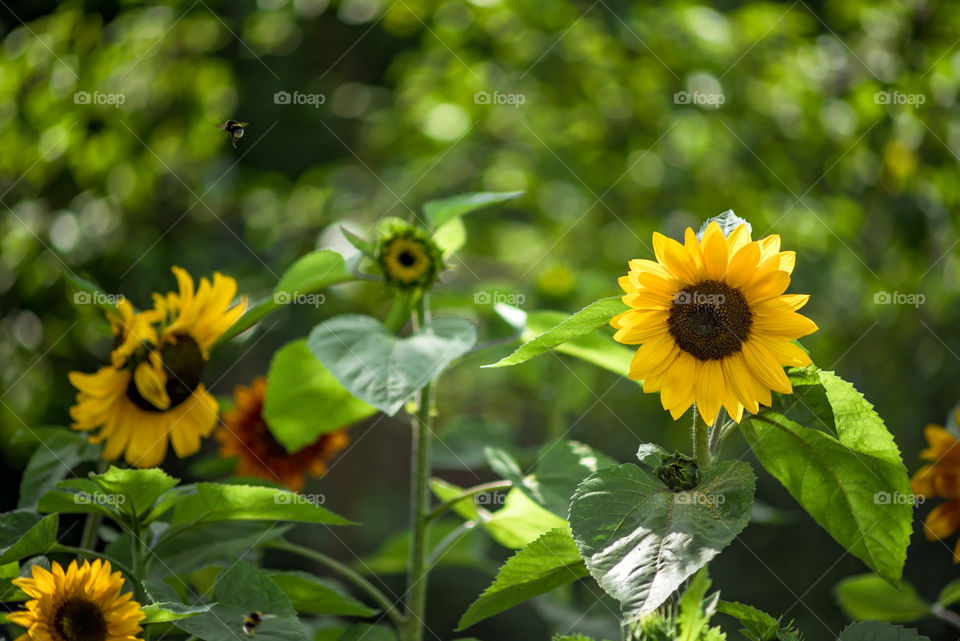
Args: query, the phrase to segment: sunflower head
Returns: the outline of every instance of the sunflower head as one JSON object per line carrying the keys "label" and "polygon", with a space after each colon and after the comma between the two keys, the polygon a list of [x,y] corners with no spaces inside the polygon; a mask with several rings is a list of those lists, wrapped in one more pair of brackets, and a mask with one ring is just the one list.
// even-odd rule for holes
{"label": "sunflower head", "polygon": [[201,437],[209,436],[217,423],[217,404],[201,383],[210,349],[217,339],[245,310],[245,299],[231,307],[237,288],[235,280],[215,273],[212,281],[202,277],[198,289],[187,271],[173,267],[180,291],[154,295],[154,308],[136,313],[127,299],[118,302],[118,313],[109,317],[115,338],[109,366],[93,374],[70,372],[70,380],[79,391],[76,404],[71,409],[74,430],[100,430],[90,440],[94,442],[107,441],[102,456],[109,461],[124,453],[129,463],[138,467],[153,467],[163,460],[169,439],[179,457],[187,456],[199,450]]}
{"label": "sunflower head", "polygon": [[[960,442],[944,427],[936,425],[928,425],[925,429],[925,437],[929,447],[920,453],[920,458],[930,462],[918,470],[911,479],[911,490],[917,496],[925,498],[941,497],[949,500],[933,508],[924,521],[924,532],[927,540],[939,540],[947,537],[960,530]],[[960,540],[954,548],[953,563],[960,563]]]}
{"label": "sunflower head", "polygon": [[9,621],[28,629],[17,641],[133,641],[141,630],[139,623],[145,616],[140,609],[140,604],[132,600],[132,592],[121,594],[124,580],[120,572],[111,573],[110,563],[96,560],[92,564],[85,560],[81,566],[74,559],[65,570],[57,563],[53,561],[50,572],[37,564],[32,567],[32,576],[15,579],[11,582],[32,598],[25,603],[26,610],[10,613]]}
{"label": "sunflower head", "polygon": [[388,284],[401,289],[427,289],[432,286],[443,267],[442,252],[436,244],[428,231],[396,219],[390,219],[381,231],[381,236],[376,248],[376,261]]}
{"label": "sunflower head", "polygon": [[688,227],[683,244],[656,233],[652,234],[656,261],[636,259],[629,262],[630,272],[619,281],[626,294],[622,299],[631,309],[612,318],[616,341],[639,346],[630,367],[629,378],[644,381],[644,392],[660,392],[662,405],[677,419],[694,403],[707,425],[713,425],[721,406],[739,423],[745,410],[756,414],[760,404],[771,405],[771,392],[792,393],[792,387],[781,366],[805,366],[811,363],[809,356],[791,341],[817,330],[816,324],[796,312],[807,302],[808,296],[785,294],[795,262],[795,252],[781,252],[779,235],[753,242],[748,224],[741,224],[726,237],[718,223],[710,222],[700,238]]}
{"label": "sunflower head", "polygon": [[301,491],[305,483],[305,475],[320,477],[326,472],[328,460],[350,443],[346,430],[339,430],[321,435],[313,444],[291,453],[273,437],[264,418],[263,409],[267,385],[265,377],[256,378],[250,386],[236,386],[234,393],[235,407],[223,415],[223,425],[215,434],[215,438],[221,443],[220,456],[237,458],[236,475],[241,476],[251,476],[279,482],[294,491]]}

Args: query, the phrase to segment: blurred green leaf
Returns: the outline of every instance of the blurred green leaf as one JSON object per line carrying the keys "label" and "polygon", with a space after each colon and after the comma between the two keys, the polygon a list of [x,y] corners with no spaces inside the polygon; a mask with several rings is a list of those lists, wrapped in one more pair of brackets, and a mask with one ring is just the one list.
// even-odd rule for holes
{"label": "blurred green leaf", "polygon": [[944,607],[948,607],[960,601],[960,578],[949,583],[940,590],[937,599],[937,605]]}
{"label": "blurred green leaf", "polygon": [[20,497],[17,506],[22,509],[35,509],[40,497],[54,487],[56,483],[66,478],[79,464],[96,461],[99,457],[101,447],[89,443],[87,435],[63,428],[45,438],[37,447],[24,470],[20,485]]}
{"label": "blurred green leaf", "polygon": [[490,205],[518,198],[523,195],[524,191],[511,191],[509,192],[480,192],[463,194],[440,200],[429,201],[423,205],[424,214],[430,226],[437,230],[450,221],[480,208]]}
{"label": "blurred green leaf", "polygon": [[141,611],[147,616],[139,623],[142,625],[156,623],[161,623],[170,622],[197,615],[208,611],[216,604],[211,604],[192,606],[188,606],[180,603],[170,602],[161,602],[157,603],[153,603],[142,606]]}
{"label": "blurred green leaf", "polygon": [[270,572],[269,577],[282,589],[298,612],[306,613],[366,617],[374,616],[379,610],[368,607],[348,594],[342,587],[332,581],[320,578],[308,573],[292,571],[288,572]]}
{"label": "blurred green leaf", "polygon": [[283,521],[337,525],[347,525],[351,522],[323,508],[309,497],[282,489],[245,485],[230,485],[210,483],[200,483],[195,486],[196,492],[182,500],[175,508],[171,521],[171,526],[184,525],[194,525],[203,522],[244,520]]}
{"label": "blurred green leaf", "polygon": [[14,510],[0,515],[0,565],[5,565],[27,557],[48,552],[52,546],[56,545],[59,520],[57,514],[42,516],[36,512],[25,510]]}
{"label": "blurred green leaf", "polygon": [[912,585],[903,581],[899,584],[899,589],[892,586],[882,578],[873,574],[864,574],[846,578],[835,587],[835,595],[840,606],[848,617],[856,621],[883,621],[896,623],[915,621],[923,618],[930,613],[930,605],[923,600]]}

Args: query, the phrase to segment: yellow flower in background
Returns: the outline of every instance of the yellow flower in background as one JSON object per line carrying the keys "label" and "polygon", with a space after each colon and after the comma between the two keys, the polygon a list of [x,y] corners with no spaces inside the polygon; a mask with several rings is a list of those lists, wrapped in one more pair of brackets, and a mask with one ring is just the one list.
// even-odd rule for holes
{"label": "yellow flower in background", "polygon": [[816,324],[796,311],[805,305],[810,296],[785,294],[795,262],[795,252],[780,252],[780,238],[776,234],[753,242],[747,224],[741,224],[726,237],[717,222],[710,223],[699,241],[691,228],[687,228],[683,244],[654,232],[653,243],[657,261],[638,259],[629,261],[630,272],[618,281],[626,294],[622,299],[631,309],[612,318],[611,325],[618,330],[613,338],[626,345],[640,345],[629,368],[629,378],[644,381],[644,392],[661,394],[661,404],[677,420],[694,402],[707,425],[712,425],[721,407],[738,423],[746,410],[755,414],[761,405],[771,405],[771,391],[790,394],[793,390],[782,366],[806,366],[812,363],[808,355],[791,341],[818,330]]}
{"label": "yellow flower in background", "polygon": [[294,491],[302,491],[306,475],[321,477],[327,471],[327,461],[349,444],[349,437],[344,429],[337,430],[321,435],[314,443],[290,454],[271,434],[263,415],[263,407],[266,394],[266,379],[258,376],[249,387],[241,385],[236,387],[234,393],[235,407],[223,416],[223,427],[217,430],[215,437],[221,444],[220,456],[237,458],[236,476],[251,476],[279,482]]}
{"label": "yellow flower in background", "polygon": [[28,630],[16,641],[133,641],[141,630],[139,623],[145,616],[140,609],[140,604],[132,599],[132,592],[121,594],[124,580],[120,572],[111,573],[110,563],[96,560],[92,564],[85,560],[81,566],[74,559],[65,570],[56,562],[52,562],[50,572],[37,564],[32,567],[32,577],[14,578],[11,582],[32,598],[25,603],[26,610],[11,613],[8,620]]}
{"label": "yellow flower in background", "polygon": [[154,295],[154,309],[136,313],[126,300],[118,304],[119,316],[110,316],[116,346],[111,354],[111,363],[92,374],[71,372],[68,379],[79,390],[75,405],[70,409],[74,430],[98,431],[89,438],[94,443],[104,442],[103,459],[114,460],[122,454],[129,464],[143,468],[157,466],[164,460],[169,442],[177,456],[182,458],[199,451],[201,438],[209,436],[217,424],[218,404],[201,382],[211,346],[242,314],[246,306],[245,298],[231,308],[237,289],[236,280],[215,273],[212,281],[202,277],[198,289],[185,269],[173,267],[180,291]]}
{"label": "yellow flower in background", "polygon": [[[942,426],[928,425],[924,431],[929,447],[920,453],[920,458],[931,462],[916,472],[911,480],[911,488],[914,494],[924,498],[942,497],[950,500],[933,509],[927,516],[924,523],[924,530],[926,538],[931,541],[945,538],[960,530],[960,442]],[[960,563],[960,539],[953,551],[953,563]],[[956,417],[960,420],[960,409]]]}

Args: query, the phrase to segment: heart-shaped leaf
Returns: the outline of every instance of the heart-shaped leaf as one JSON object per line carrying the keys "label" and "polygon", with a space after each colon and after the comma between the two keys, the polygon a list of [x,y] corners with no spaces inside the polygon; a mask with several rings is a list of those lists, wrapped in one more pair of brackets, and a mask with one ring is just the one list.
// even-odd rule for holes
{"label": "heart-shaped leaf", "polygon": [[726,547],[746,525],[750,518],[755,478],[748,464],[737,461],[726,461],[704,471],[699,486],[686,492],[674,492],[646,469],[630,464],[602,468],[586,478],[578,487],[571,501],[570,521],[574,537],[589,571],[605,591],[620,601],[625,618],[634,619],[654,611],[685,581]]}
{"label": "heart-shaped leaf", "polygon": [[394,414],[421,389],[441,372],[454,360],[469,351],[477,341],[476,329],[472,322],[461,318],[446,317],[436,319],[411,336],[400,339],[392,334],[376,319],[362,315],[348,314],[332,318],[314,327],[307,341],[310,350],[351,394],[390,415]]}

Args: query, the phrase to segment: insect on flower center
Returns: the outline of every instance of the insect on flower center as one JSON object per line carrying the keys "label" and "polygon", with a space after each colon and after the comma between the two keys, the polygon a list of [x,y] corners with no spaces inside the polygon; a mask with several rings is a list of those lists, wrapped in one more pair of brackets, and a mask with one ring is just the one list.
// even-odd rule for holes
{"label": "insect on flower center", "polygon": [[739,290],[720,281],[708,280],[683,288],[675,294],[668,321],[669,331],[679,347],[701,361],[722,359],[741,350],[742,343],[747,339],[752,322],[752,315],[746,299]]}
{"label": "insect on flower center", "polygon": [[[161,358],[166,376],[166,392],[170,399],[170,409],[188,400],[201,382],[205,363],[201,349],[194,339],[187,335],[179,335],[175,343],[165,344],[160,350]],[[146,411],[165,411],[156,407],[141,395],[132,379],[127,389],[127,395],[136,406]]]}
{"label": "insect on flower center", "polygon": [[107,623],[100,608],[96,605],[83,599],[70,599],[62,604],[57,610],[54,617],[54,627],[59,637],[64,641],[106,641],[108,630]]}

